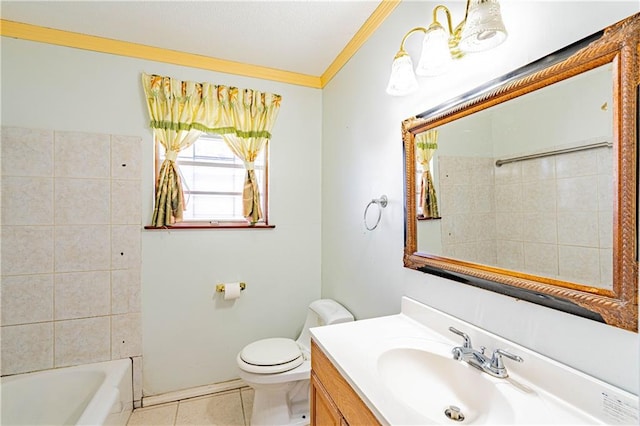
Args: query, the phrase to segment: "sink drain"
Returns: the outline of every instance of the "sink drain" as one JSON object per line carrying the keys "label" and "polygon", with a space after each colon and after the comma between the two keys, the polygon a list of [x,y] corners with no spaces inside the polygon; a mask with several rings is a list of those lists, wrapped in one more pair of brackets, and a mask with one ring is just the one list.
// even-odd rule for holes
{"label": "sink drain", "polygon": [[459,407],[452,405],[445,409],[444,413],[446,417],[452,420],[460,422],[464,420],[464,414],[461,412]]}

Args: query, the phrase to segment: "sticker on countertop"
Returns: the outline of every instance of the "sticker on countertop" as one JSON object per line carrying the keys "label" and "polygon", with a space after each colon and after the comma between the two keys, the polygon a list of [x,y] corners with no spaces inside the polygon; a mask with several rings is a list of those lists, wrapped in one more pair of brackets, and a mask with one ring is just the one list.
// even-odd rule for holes
{"label": "sticker on countertop", "polygon": [[631,424],[638,424],[639,417],[638,412],[638,407],[636,404],[635,406],[623,400],[615,394],[608,392],[602,392],[602,407],[603,413],[609,421],[615,422],[614,424],[626,425]]}

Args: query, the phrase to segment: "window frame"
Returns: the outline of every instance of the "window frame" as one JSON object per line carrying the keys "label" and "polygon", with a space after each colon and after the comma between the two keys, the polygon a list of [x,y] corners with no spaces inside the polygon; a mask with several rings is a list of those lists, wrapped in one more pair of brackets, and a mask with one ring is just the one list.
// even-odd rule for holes
{"label": "window frame", "polygon": [[[243,220],[184,220],[168,226],[157,227],[149,225],[144,227],[146,229],[235,229],[270,229],[275,228],[275,225],[269,223],[269,174],[270,152],[269,150],[270,140],[267,140],[263,148],[264,162],[264,192],[260,194],[263,204],[263,221],[253,224]],[[154,156],[154,174],[153,191],[155,200],[156,185],[158,180],[160,167],[162,163],[160,156],[160,142],[153,136]],[[210,136],[219,137],[219,135],[205,133],[201,136]]]}

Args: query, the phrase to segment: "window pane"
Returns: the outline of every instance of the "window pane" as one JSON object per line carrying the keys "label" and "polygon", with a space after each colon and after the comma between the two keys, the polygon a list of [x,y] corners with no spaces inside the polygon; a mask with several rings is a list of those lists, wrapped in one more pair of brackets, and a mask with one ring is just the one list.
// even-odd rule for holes
{"label": "window pane", "polygon": [[[193,144],[179,153],[177,161],[182,178],[186,207],[183,218],[187,221],[194,220],[212,221],[221,220],[244,220],[242,213],[242,194],[246,172],[243,162],[235,156],[221,137],[216,135],[203,135]],[[260,193],[261,207],[265,209],[264,203],[266,150],[264,150],[253,163]],[[165,157],[165,149],[158,143],[159,166]]]}
{"label": "window pane", "polygon": [[204,166],[198,166],[180,165],[180,169],[183,175],[184,179],[183,189],[191,191],[226,192],[241,192],[244,182],[244,178],[246,171],[242,168],[227,168]]}
{"label": "window pane", "polygon": [[184,213],[184,218],[188,220],[243,220],[242,211],[242,201],[241,197],[235,196],[190,194],[187,209]]}

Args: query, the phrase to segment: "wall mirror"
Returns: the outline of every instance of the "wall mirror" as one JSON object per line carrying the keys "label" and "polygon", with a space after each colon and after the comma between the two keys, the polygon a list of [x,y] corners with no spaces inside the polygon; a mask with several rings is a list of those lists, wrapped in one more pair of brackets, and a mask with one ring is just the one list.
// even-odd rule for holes
{"label": "wall mirror", "polygon": [[448,102],[402,122],[405,163],[405,266],[634,331],[638,330],[637,175],[640,19],[640,13]]}

